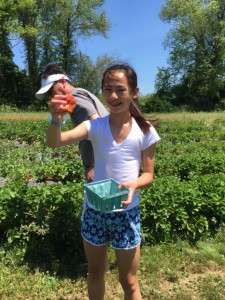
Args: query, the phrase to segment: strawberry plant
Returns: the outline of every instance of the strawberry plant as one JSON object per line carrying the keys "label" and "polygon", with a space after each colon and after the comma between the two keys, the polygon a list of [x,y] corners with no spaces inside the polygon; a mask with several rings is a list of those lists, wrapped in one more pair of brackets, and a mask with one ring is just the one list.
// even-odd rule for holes
{"label": "strawberry plant", "polygon": [[[0,121],[0,178],[5,179],[0,188],[0,228],[1,244],[8,248],[17,247],[21,249],[21,258],[29,261],[46,260],[53,265],[55,261],[78,259],[83,256],[82,243],[80,235],[80,219],[82,207],[84,174],[77,144],[52,150],[45,145],[47,121]],[[141,190],[141,211],[142,229],[148,242],[154,243],[169,242],[179,239],[187,239],[192,242],[196,242],[206,235],[211,235],[224,226],[225,218],[225,189],[224,120],[217,120],[211,124],[201,121],[162,121],[158,130],[162,140],[157,144],[155,164],[155,179],[152,185]],[[67,122],[63,130],[71,127],[71,122]]]}
{"label": "strawberry plant", "polygon": [[35,261],[39,260],[46,261],[50,260],[53,262],[57,259],[63,259],[64,256],[68,258],[78,259],[82,252],[82,243],[80,235],[80,219],[83,197],[83,188],[82,184],[67,183],[66,185],[60,183],[52,185],[48,185],[44,184],[33,187],[26,184],[20,181],[10,181],[5,184],[1,191],[0,215],[1,225],[0,229],[2,238],[2,242],[5,242],[8,248],[14,247],[19,244],[23,249],[26,254],[23,259]]}
{"label": "strawberry plant", "polygon": [[144,230],[151,241],[156,242],[167,242],[179,238],[187,239],[193,242],[198,240],[206,234],[214,234],[225,222],[225,173],[205,175],[200,177],[196,176],[190,181],[182,181],[178,178],[173,176],[165,176],[155,179],[154,183],[149,187],[141,191],[141,202],[142,224]]}

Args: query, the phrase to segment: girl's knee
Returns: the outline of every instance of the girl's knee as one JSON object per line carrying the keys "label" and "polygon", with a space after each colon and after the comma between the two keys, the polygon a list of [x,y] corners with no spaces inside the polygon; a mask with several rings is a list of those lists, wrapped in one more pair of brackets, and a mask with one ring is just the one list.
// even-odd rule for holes
{"label": "girl's knee", "polygon": [[124,278],[119,278],[120,283],[124,291],[128,291],[133,292],[137,289],[139,285],[138,284],[138,279],[136,275],[132,276],[128,276]]}
{"label": "girl's knee", "polygon": [[88,272],[89,276],[100,277],[104,276],[105,270],[105,265],[98,265],[93,266],[88,266]]}

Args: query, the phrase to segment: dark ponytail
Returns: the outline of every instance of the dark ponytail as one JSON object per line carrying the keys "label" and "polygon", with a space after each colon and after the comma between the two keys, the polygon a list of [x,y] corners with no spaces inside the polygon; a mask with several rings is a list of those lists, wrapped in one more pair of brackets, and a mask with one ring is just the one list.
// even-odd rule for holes
{"label": "dark ponytail", "polygon": [[149,130],[151,126],[150,122],[145,117],[142,113],[139,107],[138,103],[138,99],[136,98],[137,99],[133,99],[130,106],[130,113],[133,118],[134,118],[141,129],[144,133],[148,131],[150,131]]}

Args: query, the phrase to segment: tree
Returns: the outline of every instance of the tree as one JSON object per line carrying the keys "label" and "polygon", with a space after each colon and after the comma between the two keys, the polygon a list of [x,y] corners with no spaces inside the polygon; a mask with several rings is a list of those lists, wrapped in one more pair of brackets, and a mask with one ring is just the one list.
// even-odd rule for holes
{"label": "tree", "polygon": [[79,38],[97,34],[102,35],[106,37],[106,33],[109,28],[109,25],[104,11],[100,11],[101,6],[104,4],[104,0],[80,0],[76,1],[70,0],[50,0],[42,7],[40,15],[41,19],[42,29],[38,37],[40,53],[40,65],[43,66],[47,63],[54,60],[68,73],[72,73],[74,64],[79,60],[80,52],[77,46]]}
{"label": "tree", "polygon": [[99,9],[103,4],[105,2],[102,0],[77,0],[75,6],[73,0],[66,1],[62,0],[58,2],[58,12],[57,17],[54,18],[52,25],[56,29],[55,34],[57,42],[58,62],[61,58],[61,64],[65,70],[69,73],[71,72],[71,68],[75,57],[77,52],[79,55],[79,50],[77,50],[77,44],[79,37],[86,37],[98,34],[102,35],[106,37],[106,33],[109,28],[109,25],[106,18],[105,12],[100,12]]}
{"label": "tree", "polygon": [[28,74],[32,85],[32,89],[34,93],[36,86],[35,82],[38,75],[38,64],[37,41],[37,37],[39,30],[39,25],[38,21],[39,13],[43,1],[39,0],[40,1],[32,0],[25,0],[21,1],[15,1],[16,5],[17,15],[17,28],[14,27],[15,32],[17,32],[23,41],[25,51],[26,59],[26,63]]}
{"label": "tree", "polygon": [[177,85],[173,89],[176,98],[176,102],[182,104],[185,102],[194,109],[203,110],[212,110],[217,105],[221,98],[221,94],[224,89],[224,82],[225,68],[224,64],[225,54],[225,0],[188,0],[184,1],[176,0],[166,0],[160,12],[160,16],[163,21],[172,22],[173,26],[167,37],[164,46],[170,48],[170,53],[168,61],[169,67],[168,73],[175,77]]}
{"label": "tree", "polygon": [[[49,62],[56,62],[69,74],[76,78],[76,82],[81,82],[83,87],[87,86],[92,92],[99,91],[99,84],[98,77],[93,75],[95,71],[101,70],[103,66],[111,58],[102,56],[95,64],[91,62],[90,58],[82,54],[77,46],[79,37],[88,37],[92,35],[99,34],[106,37],[109,26],[105,12],[101,10],[104,0],[50,0],[46,1],[42,0],[5,0],[0,2],[0,95],[1,103],[8,104],[15,104],[20,107],[27,107],[35,102],[33,100],[36,89],[36,81],[40,70]],[[21,70],[14,64],[12,48],[10,39],[14,38],[23,43],[23,47],[25,54],[25,70]]]}
{"label": "tree", "polygon": [[16,88],[16,76],[15,72],[16,70],[16,66],[13,61],[13,55],[12,51],[9,37],[8,24],[12,19],[13,12],[11,8],[12,1],[8,1],[0,3],[0,104],[7,104],[9,98],[11,103],[15,104]]}
{"label": "tree", "polygon": [[165,98],[167,99],[165,100],[172,102],[175,97],[175,96],[172,92],[173,88],[176,83],[176,80],[172,74],[172,70],[169,69],[171,68],[159,68],[156,77],[155,84],[155,88],[157,91],[157,96],[162,99]]}
{"label": "tree", "polygon": [[12,29],[23,41],[26,57],[25,61],[27,70],[33,86],[33,93],[35,92],[37,75],[42,67],[48,63],[54,61],[61,65],[67,73],[71,73],[71,69],[74,63],[77,59],[76,56],[80,54],[76,46],[79,36],[87,36],[95,34],[100,34],[105,36],[109,26],[104,11],[99,11],[105,0],[51,0],[47,1],[39,0],[24,0],[22,1],[14,1],[14,7],[17,14],[17,20],[12,23]]}
{"label": "tree", "polygon": [[74,83],[75,86],[79,86],[85,88],[90,91],[96,95],[99,95],[101,90],[101,80],[103,72],[108,64],[115,60],[115,57],[107,55],[106,54],[98,57],[95,63],[92,62],[89,57],[80,53],[79,57],[77,57],[77,61],[74,65],[74,69],[73,69],[70,77]]}

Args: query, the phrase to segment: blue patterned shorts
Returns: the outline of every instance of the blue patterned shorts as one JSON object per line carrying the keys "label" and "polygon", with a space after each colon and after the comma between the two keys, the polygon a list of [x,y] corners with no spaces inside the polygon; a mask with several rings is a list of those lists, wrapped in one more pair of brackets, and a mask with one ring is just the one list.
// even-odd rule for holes
{"label": "blue patterned shorts", "polygon": [[131,209],[120,212],[102,213],[91,208],[87,207],[83,215],[82,221],[81,234],[84,239],[85,240],[93,245],[98,246],[104,245],[111,242],[114,249],[131,249],[136,247],[141,242],[140,227],[140,215],[139,208],[135,207]]}

